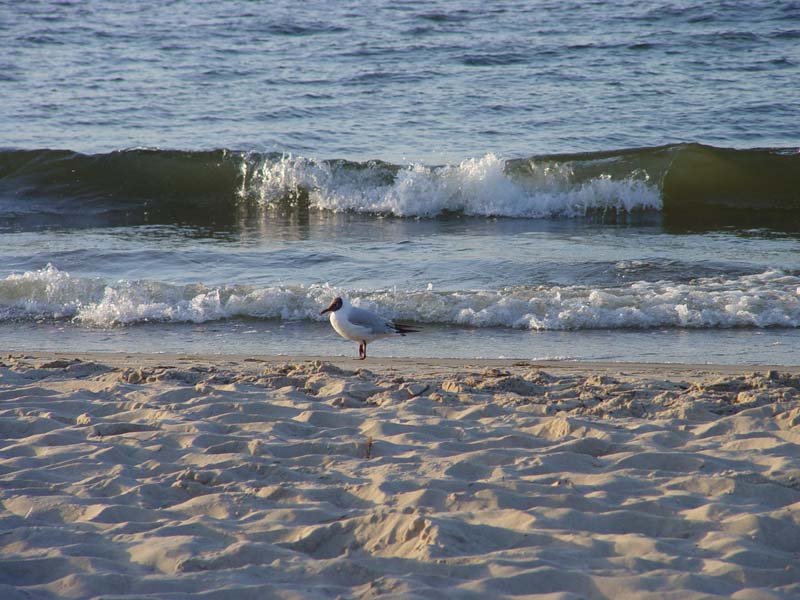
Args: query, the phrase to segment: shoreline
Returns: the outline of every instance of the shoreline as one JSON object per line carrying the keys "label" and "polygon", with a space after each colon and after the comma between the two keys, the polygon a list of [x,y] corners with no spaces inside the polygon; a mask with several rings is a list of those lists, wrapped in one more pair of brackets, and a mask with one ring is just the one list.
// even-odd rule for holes
{"label": "shoreline", "polygon": [[0,357],[23,359],[38,361],[57,360],[79,360],[85,362],[100,362],[116,368],[129,366],[132,361],[142,366],[153,367],[170,363],[184,366],[193,364],[222,366],[250,371],[292,363],[302,364],[320,362],[327,363],[349,370],[367,369],[382,372],[394,371],[407,373],[442,374],[447,370],[501,368],[514,371],[534,369],[551,370],[566,373],[577,373],[588,371],[607,373],[616,372],[633,376],[663,373],[671,377],[683,375],[691,378],[713,375],[717,376],[774,371],[792,374],[800,374],[800,363],[796,365],[735,363],[716,364],[667,362],[638,362],[597,360],[535,360],[508,358],[493,359],[481,358],[399,357],[369,357],[363,361],[349,356],[309,355],[260,355],[192,353],[157,353],[86,351],[30,351],[16,350],[3,353]]}

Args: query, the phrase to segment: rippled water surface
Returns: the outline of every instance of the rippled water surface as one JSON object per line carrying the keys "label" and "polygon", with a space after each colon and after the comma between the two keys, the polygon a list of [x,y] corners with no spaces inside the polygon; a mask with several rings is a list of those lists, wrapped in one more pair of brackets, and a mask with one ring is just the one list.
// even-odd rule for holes
{"label": "rippled water surface", "polygon": [[800,49],[800,8],[796,2],[548,2],[310,2],[273,2],[1,2],[0,39],[5,50],[0,60],[1,120],[5,123],[3,145],[18,147],[55,147],[92,152],[139,146],[188,149],[230,148],[286,151],[322,158],[380,159],[392,161],[451,162],[492,152],[507,156],[600,150],[687,141],[726,146],[797,146]]}

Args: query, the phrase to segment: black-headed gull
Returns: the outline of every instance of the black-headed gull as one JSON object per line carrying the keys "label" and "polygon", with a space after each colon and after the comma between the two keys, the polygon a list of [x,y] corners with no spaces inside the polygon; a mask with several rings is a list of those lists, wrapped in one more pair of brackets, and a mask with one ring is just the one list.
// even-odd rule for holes
{"label": "black-headed gull", "polygon": [[330,313],[330,322],[336,332],[345,339],[359,342],[359,360],[366,359],[366,349],[368,342],[396,335],[404,335],[418,330],[402,325],[397,324],[372,312],[352,306],[346,298],[336,297],[327,308],[319,314]]}

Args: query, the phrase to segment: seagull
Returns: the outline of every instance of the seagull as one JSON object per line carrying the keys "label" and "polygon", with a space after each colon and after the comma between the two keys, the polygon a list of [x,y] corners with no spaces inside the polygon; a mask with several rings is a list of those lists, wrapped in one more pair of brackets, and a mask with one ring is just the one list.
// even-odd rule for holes
{"label": "seagull", "polygon": [[389,320],[369,311],[352,306],[346,298],[336,297],[327,308],[320,312],[320,315],[330,312],[330,322],[335,331],[343,338],[359,342],[359,360],[365,360],[367,343],[379,339],[396,335],[402,335],[419,331],[403,325],[396,324]]}

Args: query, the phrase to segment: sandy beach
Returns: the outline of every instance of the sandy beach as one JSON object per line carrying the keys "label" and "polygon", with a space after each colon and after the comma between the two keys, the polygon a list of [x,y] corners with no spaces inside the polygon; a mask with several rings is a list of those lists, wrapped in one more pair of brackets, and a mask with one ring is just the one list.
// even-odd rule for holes
{"label": "sandy beach", "polygon": [[27,354],[6,355],[0,363],[0,591],[3,600],[65,598],[436,598],[712,598],[759,599],[800,597],[800,368],[405,359],[370,359],[94,354]]}

